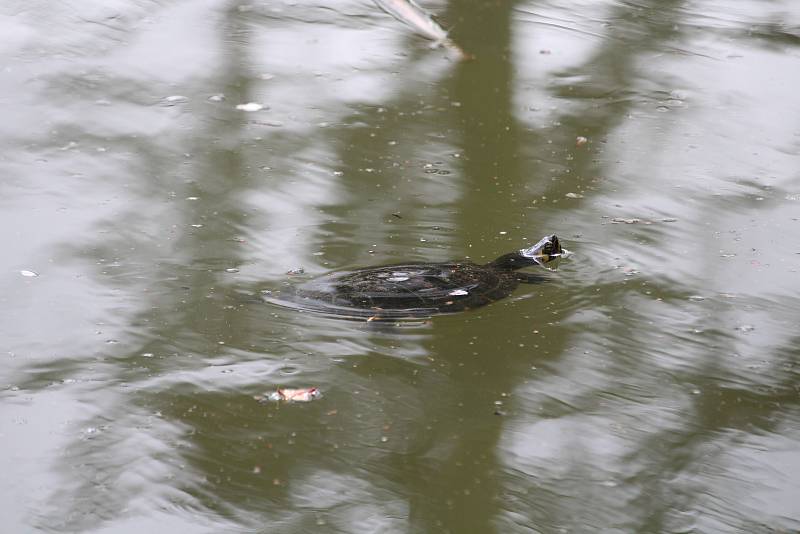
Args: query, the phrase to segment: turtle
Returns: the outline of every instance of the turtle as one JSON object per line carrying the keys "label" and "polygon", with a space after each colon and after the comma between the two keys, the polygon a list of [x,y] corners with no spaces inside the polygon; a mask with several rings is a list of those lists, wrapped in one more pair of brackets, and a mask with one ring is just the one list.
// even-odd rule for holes
{"label": "turtle", "polygon": [[363,268],[358,270],[333,272],[281,292],[265,292],[264,298],[269,302],[302,310],[347,318],[373,320],[426,318],[436,315],[449,314],[480,307],[508,296],[522,283],[536,283],[546,280],[541,274],[521,272],[522,267],[541,266],[565,254],[556,235],[548,235],[531,247],[522,249],[503,255],[491,262],[482,265],[470,262],[406,263]]}

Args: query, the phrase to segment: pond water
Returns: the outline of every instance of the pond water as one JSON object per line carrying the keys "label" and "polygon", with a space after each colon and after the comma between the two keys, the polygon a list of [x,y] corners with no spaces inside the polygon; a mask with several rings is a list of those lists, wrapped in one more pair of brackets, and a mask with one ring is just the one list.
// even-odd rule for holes
{"label": "pond water", "polygon": [[[473,59],[462,62],[366,0],[330,3],[208,0],[6,0],[0,8],[0,466],[0,512],[6,532],[451,532],[787,532],[800,530],[800,44],[800,4],[793,0],[422,2]],[[341,320],[270,306],[260,293],[336,270],[411,261],[489,261],[555,232],[572,254],[541,284],[520,286],[512,296],[476,310],[404,324]],[[281,387],[318,387],[323,396],[309,403],[259,403],[253,398]]]}

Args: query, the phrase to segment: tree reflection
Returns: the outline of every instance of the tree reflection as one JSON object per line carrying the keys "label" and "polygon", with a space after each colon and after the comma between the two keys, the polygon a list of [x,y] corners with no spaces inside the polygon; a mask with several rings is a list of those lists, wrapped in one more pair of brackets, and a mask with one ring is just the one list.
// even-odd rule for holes
{"label": "tree reflection", "polygon": [[[634,105],[640,58],[681,41],[682,2],[624,3],[611,7],[605,33],[584,61],[560,74],[551,96],[568,103],[546,127],[525,128],[518,108],[519,51],[513,41],[518,3],[451,0],[446,18],[457,23],[452,36],[477,59],[468,62],[424,64],[425,52],[403,57],[380,103],[334,100],[336,119],[303,134],[211,108],[186,143],[170,143],[172,154],[155,140],[119,139],[140,158],[142,179],[130,192],[131,208],[116,215],[87,254],[82,244],[68,247],[65,256],[94,262],[116,256],[130,269],[110,278],[100,266],[95,276],[128,299],[119,320],[122,347],[93,354],[102,392],[90,385],[78,393],[95,408],[76,425],[99,431],[72,441],[59,468],[66,482],[53,496],[41,524],[59,517],[64,530],[90,530],[118,520],[118,510],[139,507],[212,517],[231,529],[306,531],[319,527],[348,531],[491,532],[522,524],[542,529],[588,529],[595,514],[615,527],[637,531],[672,530],[674,508],[687,507],[706,489],[670,484],[664,475],[677,477],[701,462],[707,445],[726,430],[774,431],[783,407],[797,405],[796,372],[777,373],[763,390],[744,379],[741,388],[718,380],[727,370],[714,364],[718,353],[736,347],[729,334],[710,335],[699,343],[655,329],[647,321],[657,314],[666,326],[704,318],[684,310],[689,290],[678,281],[639,284],[598,280],[589,253],[570,284],[558,280],[522,290],[505,302],[412,329],[382,328],[281,311],[243,300],[303,261],[309,272],[396,260],[442,261],[465,254],[496,255],[521,246],[500,231],[531,239],[572,225],[579,214],[568,205],[532,201],[559,199],[611,165],[592,150],[574,150],[577,136],[603,140],[617,128]],[[213,75],[231,104],[253,96],[254,31],[276,31],[293,16],[233,4],[224,12],[219,41],[225,68]],[[701,396],[685,390],[676,396],[681,417],[658,404],[675,394],[656,377],[654,353],[669,342],[688,348],[698,361],[674,373],[675,382],[697,385]],[[322,386],[326,396],[308,405],[258,405],[251,396],[282,381]],[[35,368],[23,388],[44,389],[52,381],[83,374],[88,358],[79,355]],[[157,214],[157,236],[140,234],[141,211],[156,199],[193,198]],[[538,432],[575,436],[559,449],[534,448]],[[225,270],[257,261],[267,266],[236,276]],[[296,111],[307,125],[319,119],[311,103]],[[781,348],[775,362],[793,366],[791,348]],[[625,488],[598,487],[600,474]],[[288,79],[296,70],[274,60]],[[324,26],[325,17],[309,17],[305,21]]]}

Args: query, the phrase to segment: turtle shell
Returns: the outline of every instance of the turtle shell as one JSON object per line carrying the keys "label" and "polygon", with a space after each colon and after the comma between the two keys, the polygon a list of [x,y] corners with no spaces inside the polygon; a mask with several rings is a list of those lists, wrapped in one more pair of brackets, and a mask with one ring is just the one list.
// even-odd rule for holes
{"label": "turtle shell", "polygon": [[362,269],[354,271],[332,273],[301,285],[289,292],[267,300],[285,305],[289,304],[301,309],[323,313],[364,318],[416,318],[457,312],[484,305],[507,296],[520,284],[518,273],[470,263],[431,263],[427,264],[402,264]]}

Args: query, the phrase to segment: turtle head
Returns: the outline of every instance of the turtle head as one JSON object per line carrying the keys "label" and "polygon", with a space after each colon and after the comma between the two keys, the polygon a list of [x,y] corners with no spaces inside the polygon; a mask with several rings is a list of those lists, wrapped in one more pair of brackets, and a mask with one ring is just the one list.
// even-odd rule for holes
{"label": "turtle head", "polygon": [[519,252],[520,256],[528,259],[539,265],[543,265],[560,257],[564,252],[556,235],[552,235],[543,237],[538,243],[527,249],[521,249]]}
{"label": "turtle head", "polygon": [[503,270],[515,270],[533,265],[543,265],[560,257],[564,252],[560,245],[558,238],[554,235],[543,237],[538,243],[531,247],[507,254],[500,257],[488,265],[495,268]]}

